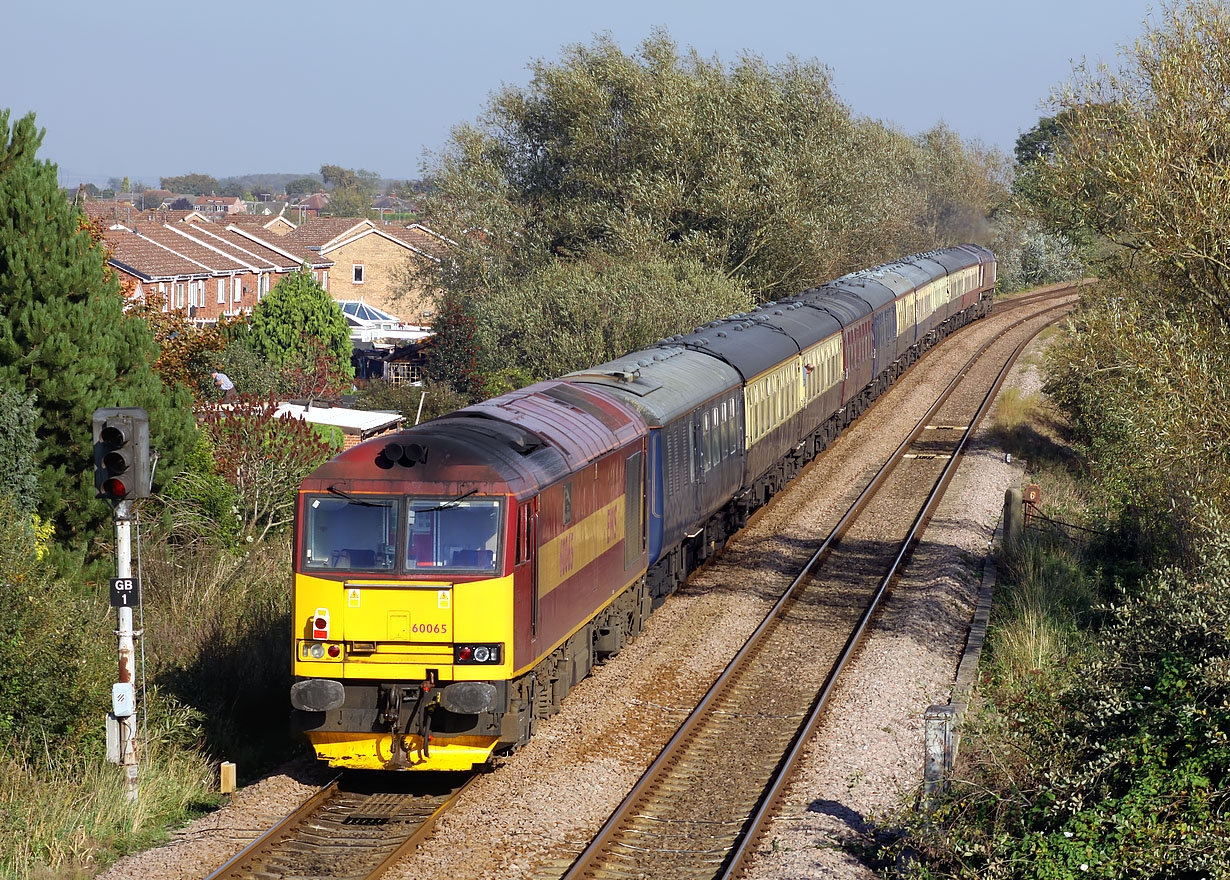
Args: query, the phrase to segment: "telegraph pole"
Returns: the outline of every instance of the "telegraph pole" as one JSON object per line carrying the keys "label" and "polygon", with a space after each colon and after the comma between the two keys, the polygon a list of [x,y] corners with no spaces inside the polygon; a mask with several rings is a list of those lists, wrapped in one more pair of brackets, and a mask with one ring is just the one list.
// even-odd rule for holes
{"label": "telegraph pole", "polygon": [[141,603],[140,582],[133,576],[131,529],[135,516],[134,499],[150,497],[152,477],[149,450],[149,419],[144,408],[101,408],[93,413],[93,428],[96,495],[112,503],[116,534],[117,576],[110,581],[110,605],[117,608],[118,674],[112,689],[112,714],[115,723],[108,722],[108,757],[125,768],[128,800],[134,801],[138,798],[137,725],[135,676],[136,660],[133,609]]}

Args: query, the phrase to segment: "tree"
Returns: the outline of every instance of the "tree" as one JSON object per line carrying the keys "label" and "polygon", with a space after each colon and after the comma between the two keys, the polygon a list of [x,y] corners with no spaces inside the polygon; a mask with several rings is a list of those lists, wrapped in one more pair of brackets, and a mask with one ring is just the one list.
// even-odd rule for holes
{"label": "tree", "polygon": [[59,540],[76,541],[101,526],[108,509],[93,497],[91,412],[103,406],[143,406],[150,414],[151,444],[161,455],[157,481],[175,471],[194,430],[187,390],[164,385],[154,370],[157,349],[145,322],[124,312],[119,283],[106,265],[104,249],[83,217],[58,192],[55,165],[35,159],[43,134],[29,114],[10,127],[8,111],[0,111],[0,385],[26,395],[36,394],[40,514],[54,525]]}
{"label": "tree", "polygon": [[166,296],[147,295],[143,303],[132,309],[132,314],[145,320],[151,331],[158,346],[158,357],[153,366],[165,384],[171,386],[180,385],[190,390],[199,403],[203,397],[202,389],[208,388],[211,395],[216,389],[208,374],[215,368],[216,355],[226,347],[228,341],[227,334],[235,321],[224,318],[212,325],[201,327],[195,326],[180,309],[164,311]]}
{"label": "tree", "polygon": [[287,196],[301,196],[315,193],[321,189],[321,181],[311,177],[302,177],[292,180],[287,183],[285,188]]}
{"label": "tree", "polygon": [[212,474],[220,476],[234,489],[237,500],[238,529],[242,540],[255,546],[273,532],[291,523],[297,489],[304,477],[337,450],[322,438],[309,423],[298,419],[276,417],[276,405],[271,401],[244,400],[225,408],[207,406],[199,410],[204,432],[212,449],[212,464],[198,469],[195,479],[201,480]]}
{"label": "tree", "polygon": [[378,174],[363,169],[353,170],[334,165],[323,165],[320,171],[321,177],[331,188],[328,212],[334,216],[378,218],[378,213],[373,209],[372,204],[379,187],[380,179]]}
{"label": "tree", "polygon": [[341,189],[359,186],[359,178],[355,171],[336,165],[321,165],[320,174],[325,184],[334,189]]}
{"label": "tree", "polygon": [[351,360],[352,346],[347,322],[338,304],[319,284],[308,269],[304,268],[280,280],[252,311],[251,346],[273,366],[297,365],[319,356],[327,361],[327,375],[348,383],[354,376]]}
{"label": "tree", "polygon": [[27,516],[33,513],[39,496],[38,487],[38,471],[36,463],[37,445],[36,427],[38,416],[36,397],[9,389],[0,389],[0,412],[4,412],[4,418],[0,420],[0,460],[8,463],[3,494],[9,497],[17,510]]}
{"label": "tree", "polygon": [[[612,257],[593,253],[584,260],[553,262],[526,277],[523,283],[502,287],[485,297],[476,312],[476,330],[482,341],[481,350],[509,353],[483,372],[512,369],[534,382],[600,363],[653,343],[667,335],[687,332],[719,315],[743,312],[752,307],[751,294],[738,283],[694,260],[665,261],[659,257]],[[437,344],[437,353],[449,350]]]}
{"label": "tree", "polygon": [[217,179],[207,175],[198,173],[194,173],[176,177],[161,177],[161,188],[179,194],[202,195],[212,194],[217,190],[219,185]]}
{"label": "tree", "polygon": [[1230,328],[1230,212],[1230,179],[1225,172],[1230,153],[1230,11],[1216,0],[1194,0],[1166,8],[1156,26],[1149,23],[1119,69],[1078,67],[1073,81],[1055,97],[1063,132],[1060,147],[1038,167],[1037,189],[1044,219],[1053,228],[1076,237],[1087,228],[1111,245],[1117,258],[1105,268],[1133,288],[1150,283],[1165,291],[1164,300],[1174,304],[1190,303]]}

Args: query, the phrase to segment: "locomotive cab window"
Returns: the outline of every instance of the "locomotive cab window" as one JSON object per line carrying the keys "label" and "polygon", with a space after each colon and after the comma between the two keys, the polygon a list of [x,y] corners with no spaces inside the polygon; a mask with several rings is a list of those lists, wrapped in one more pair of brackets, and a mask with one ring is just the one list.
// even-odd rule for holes
{"label": "locomotive cab window", "polygon": [[406,514],[408,536],[406,565],[412,572],[494,573],[500,558],[500,542],[501,500],[472,497],[466,499],[418,498],[409,499]]}
{"label": "locomotive cab window", "polygon": [[305,564],[308,569],[323,570],[392,570],[396,562],[397,530],[397,503],[394,499],[382,498],[345,499],[331,495],[308,498],[305,504]]}

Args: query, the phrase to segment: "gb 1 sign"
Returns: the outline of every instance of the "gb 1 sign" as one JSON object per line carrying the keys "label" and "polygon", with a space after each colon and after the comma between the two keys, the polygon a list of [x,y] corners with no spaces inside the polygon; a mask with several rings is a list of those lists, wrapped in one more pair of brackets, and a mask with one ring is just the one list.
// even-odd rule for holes
{"label": "gb 1 sign", "polygon": [[139,579],[128,577],[130,578],[110,578],[110,603],[112,607],[136,607],[141,601]]}

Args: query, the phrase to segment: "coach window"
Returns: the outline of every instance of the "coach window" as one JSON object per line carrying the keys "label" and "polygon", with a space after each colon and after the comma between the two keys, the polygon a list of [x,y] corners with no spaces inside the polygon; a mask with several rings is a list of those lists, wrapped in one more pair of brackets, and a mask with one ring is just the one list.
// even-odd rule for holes
{"label": "coach window", "polygon": [[704,412],[702,420],[701,444],[703,463],[703,471],[708,472],[712,465],[710,413]]}
{"label": "coach window", "polygon": [[717,407],[714,407],[711,412],[712,426],[712,432],[709,444],[711,467],[715,466],[722,459],[721,444],[721,438],[722,424],[719,420],[719,411]]}
{"label": "coach window", "polygon": [[728,401],[731,406],[731,429],[727,433],[727,442],[731,448],[731,454],[737,453],[739,449],[739,439],[736,430],[736,423],[734,423],[734,398]]}
{"label": "coach window", "polygon": [[566,525],[570,524],[572,519],[572,483],[568,482],[564,484],[563,497],[563,524]]}

